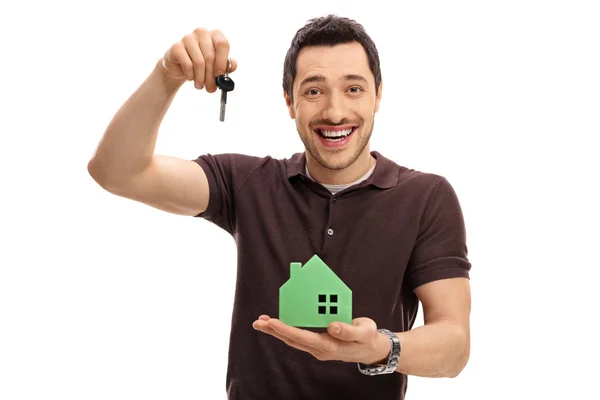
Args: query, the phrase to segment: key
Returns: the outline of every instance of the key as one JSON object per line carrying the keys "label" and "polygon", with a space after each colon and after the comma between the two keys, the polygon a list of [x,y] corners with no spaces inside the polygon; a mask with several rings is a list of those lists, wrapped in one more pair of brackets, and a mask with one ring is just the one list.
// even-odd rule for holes
{"label": "key", "polygon": [[225,110],[227,99],[227,93],[234,90],[234,81],[228,76],[231,71],[231,62],[228,58],[228,69],[225,75],[220,75],[216,77],[216,84],[219,89],[221,89],[220,112],[220,121],[224,121],[225,115]]}

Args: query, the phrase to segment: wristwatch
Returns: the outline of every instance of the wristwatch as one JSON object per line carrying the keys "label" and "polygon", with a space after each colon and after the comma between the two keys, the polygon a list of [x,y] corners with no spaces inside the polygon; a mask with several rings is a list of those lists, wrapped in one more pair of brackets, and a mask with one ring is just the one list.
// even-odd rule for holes
{"label": "wristwatch", "polygon": [[387,361],[387,365],[366,365],[362,363],[358,363],[358,369],[362,374],[371,376],[385,374],[393,373],[396,369],[401,350],[400,341],[396,334],[386,329],[378,329],[378,331],[384,334],[390,338],[391,346],[391,350]]}

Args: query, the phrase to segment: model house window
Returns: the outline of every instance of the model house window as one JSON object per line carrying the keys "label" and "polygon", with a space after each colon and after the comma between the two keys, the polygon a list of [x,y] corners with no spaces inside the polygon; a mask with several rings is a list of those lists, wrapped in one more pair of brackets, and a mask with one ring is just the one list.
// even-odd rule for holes
{"label": "model house window", "polygon": [[327,300],[327,294],[318,294],[318,301],[319,302],[318,309],[318,314],[327,314],[327,309],[329,305],[329,314],[337,314],[338,306],[337,308],[338,296],[339,295],[335,294],[329,295],[329,303]]}

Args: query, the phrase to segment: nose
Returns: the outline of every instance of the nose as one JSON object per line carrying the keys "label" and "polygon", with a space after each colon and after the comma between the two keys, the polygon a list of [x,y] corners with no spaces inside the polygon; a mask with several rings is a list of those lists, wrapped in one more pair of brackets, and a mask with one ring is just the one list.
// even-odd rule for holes
{"label": "nose", "polygon": [[338,123],[342,121],[345,117],[345,104],[343,95],[336,92],[332,92],[327,98],[322,111],[322,117],[324,120],[328,120],[334,123]]}

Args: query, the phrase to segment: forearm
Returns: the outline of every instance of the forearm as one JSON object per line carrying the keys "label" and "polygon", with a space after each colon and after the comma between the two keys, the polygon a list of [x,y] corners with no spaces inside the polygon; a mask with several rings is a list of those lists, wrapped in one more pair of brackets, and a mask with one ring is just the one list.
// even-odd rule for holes
{"label": "forearm", "polygon": [[[470,345],[469,332],[459,324],[451,321],[437,321],[406,332],[395,332],[401,343],[401,351],[396,372],[411,375],[426,377],[456,377],[462,370],[466,364],[469,357]],[[377,347],[375,359],[379,360],[377,364],[386,364],[390,349],[390,340],[382,334]]]}
{"label": "forearm", "polygon": [[397,333],[402,345],[401,354],[396,372],[425,377],[455,377],[460,373],[468,361],[470,348],[470,335],[467,329],[455,322],[449,321],[438,321],[404,332]]}
{"label": "forearm", "polygon": [[183,82],[168,81],[161,72],[162,67],[159,60],[151,73],[141,85],[121,107],[110,122],[88,166],[89,173],[100,183],[107,186],[116,185],[148,167],[154,153],[159,127],[172,101]]}

